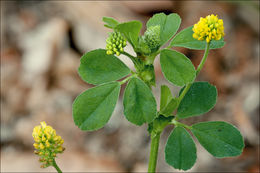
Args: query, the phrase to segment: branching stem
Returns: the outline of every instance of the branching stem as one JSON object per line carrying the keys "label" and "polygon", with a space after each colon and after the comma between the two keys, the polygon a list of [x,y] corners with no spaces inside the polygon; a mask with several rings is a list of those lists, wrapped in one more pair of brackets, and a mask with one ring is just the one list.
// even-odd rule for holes
{"label": "branching stem", "polygon": [[173,119],[171,123],[175,125],[176,126],[181,126],[188,129],[191,129],[192,127],[185,124],[179,122],[174,119]]}
{"label": "branching stem", "polygon": [[[159,145],[160,139],[160,133],[155,136],[151,138],[151,146],[149,162],[148,171],[150,173],[152,173],[156,171],[156,167],[158,152]],[[202,59],[196,71],[196,78],[197,76],[203,67],[207,58],[209,51],[210,43],[207,43],[203,58]],[[178,104],[177,109],[181,101],[189,90],[192,84],[193,83],[190,83],[186,85],[183,91],[179,97],[178,98]],[[182,123],[178,122],[178,118],[177,117],[173,119],[169,124],[173,124],[176,126],[180,126],[184,127],[188,129],[191,129],[192,127]],[[168,46],[167,48],[169,48]]]}

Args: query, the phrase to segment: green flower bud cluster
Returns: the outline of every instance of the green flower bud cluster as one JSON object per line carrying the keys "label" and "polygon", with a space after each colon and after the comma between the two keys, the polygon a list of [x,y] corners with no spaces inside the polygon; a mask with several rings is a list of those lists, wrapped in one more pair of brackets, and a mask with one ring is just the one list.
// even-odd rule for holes
{"label": "green flower bud cluster", "polygon": [[160,46],[160,26],[158,25],[153,26],[149,27],[145,33],[144,34],[143,38],[146,43],[151,50],[153,53],[153,51],[158,49]]}
{"label": "green flower bud cluster", "polygon": [[139,37],[139,44],[136,50],[139,53],[146,55],[148,55],[157,51],[161,45],[160,44],[160,26],[158,25],[154,25],[156,26],[152,26],[147,29],[143,36]]}
{"label": "green flower bud cluster", "polygon": [[106,51],[107,49],[106,53],[109,55],[116,54],[118,56],[125,50],[123,49],[126,45],[126,39],[118,32],[112,32],[114,33],[110,33],[110,34],[106,41],[107,45],[106,46]]}

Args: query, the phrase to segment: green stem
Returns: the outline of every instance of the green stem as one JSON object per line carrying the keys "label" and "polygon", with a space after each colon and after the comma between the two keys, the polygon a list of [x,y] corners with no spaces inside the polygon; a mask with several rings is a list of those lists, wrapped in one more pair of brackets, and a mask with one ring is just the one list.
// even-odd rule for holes
{"label": "green stem", "polygon": [[[152,171],[152,173],[156,171],[156,167],[158,152],[159,145],[160,139],[160,133],[158,133],[150,139],[152,140],[151,143],[150,157],[149,161],[148,172],[151,173]],[[207,58],[209,51],[210,43],[207,43],[203,58],[202,59],[196,71],[196,78],[197,76],[203,67]],[[179,97],[178,98],[178,104],[177,109],[181,101],[186,94],[190,88],[192,84],[193,83],[190,83],[186,85],[183,91]],[[187,129],[191,129],[192,127],[182,123],[178,122],[178,118],[177,117],[171,121],[171,123],[177,126],[181,126],[187,128]]]}
{"label": "green stem", "polygon": [[210,43],[211,42],[207,43],[203,58],[202,59],[196,71],[196,75],[197,77],[199,73],[203,67],[205,63],[209,52]]}
{"label": "green stem", "polygon": [[[192,84],[193,83],[188,83],[190,84],[187,84],[181,94],[178,99],[180,101],[177,103],[180,103],[183,98],[186,94],[190,88]],[[178,106],[177,105],[177,107],[178,107]]]}
{"label": "green stem", "polygon": [[174,47],[170,45],[165,48],[166,49],[170,49]]}
{"label": "green stem", "polygon": [[53,159],[53,166],[57,171],[58,173],[62,173],[61,169],[60,169],[56,163],[55,159]]}
{"label": "green stem", "polygon": [[134,73],[133,75],[129,76],[123,80],[118,83],[121,85],[125,83],[132,78],[136,76]]}
{"label": "green stem", "polygon": [[150,55],[151,59],[150,59],[148,64],[153,64],[155,59],[157,55],[161,53],[161,50],[158,50],[158,51]]}
{"label": "green stem", "polygon": [[185,124],[181,123],[177,121],[175,120],[177,119],[174,119],[170,122],[176,126],[181,126],[188,129],[191,129],[192,127]]}
{"label": "green stem", "polygon": [[[196,71],[196,78],[203,67],[206,61],[209,51],[210,43],[207,43],[203,58],[202,59]],[[179,97],[178,99],[179,101],[179,104],[183,98],[186,94],[190,88],[192,84],[193,83],[190,83],[186,85],[183,91]]]}
{"label": "green stem", "polygon": [[149,161],[148,172],[150,173],[154,173],[156,170],[157,159],[159,146],[160,138],[160,134],[162,133],[157,133],[156,135],[151,138],[151,145],[150,156]]}

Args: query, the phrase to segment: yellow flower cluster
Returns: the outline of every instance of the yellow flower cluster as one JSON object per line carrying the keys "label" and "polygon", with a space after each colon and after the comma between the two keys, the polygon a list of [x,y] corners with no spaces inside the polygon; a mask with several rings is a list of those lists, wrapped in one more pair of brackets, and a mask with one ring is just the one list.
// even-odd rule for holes
{"label": "yellow flower cluster", "polygon": [[194,33],[193,34],[193,38],[197,39],[198,40],[206,40],[208,44],[212,39],[216,40],[220,40],[224,35],[224,31],[223,20],[218,18],[217,14],[216,16],[212,14],[204,18],[201,17],[199,22],[198,23],[194,25],[193,29],[192,29]]}
{"label": "yellow flower cluster", "polygon": [[51,126],[47,125],[44,121],[39,123],[42,125],[35,126],[33,130],[32,136],[33,136],[35,142],[33,145],[35,148],[35,154],[39,155],[40,157],[39,161],[43,163],[44,164],[40,166],[43,168],[53,165],[54,158],[55,158],[57,153],[61,153],[66,149],[62,147],[62,145],[64,142],[64,141],[61,137],[61,136],[56,135],[56,132]]}

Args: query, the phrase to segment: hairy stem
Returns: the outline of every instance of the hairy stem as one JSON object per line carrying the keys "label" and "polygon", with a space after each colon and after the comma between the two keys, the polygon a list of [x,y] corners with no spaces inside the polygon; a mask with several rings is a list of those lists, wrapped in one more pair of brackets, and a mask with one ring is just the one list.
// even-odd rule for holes
{"label": "hairy stem", "polygon": [[53,159],[53,166],[57,171],[58,173],[62,173],[61,169],[60,169],[56,163],[55,159]]}
{"label": "hairy stem", "polygon": [[148,172],[151,173],[155,172],[156,170],[157,159],[159,146],[160,138],[160,134],[162,133],[157,133],[156,135],[151,138],[151,143],[150,156],[149,161]]}

